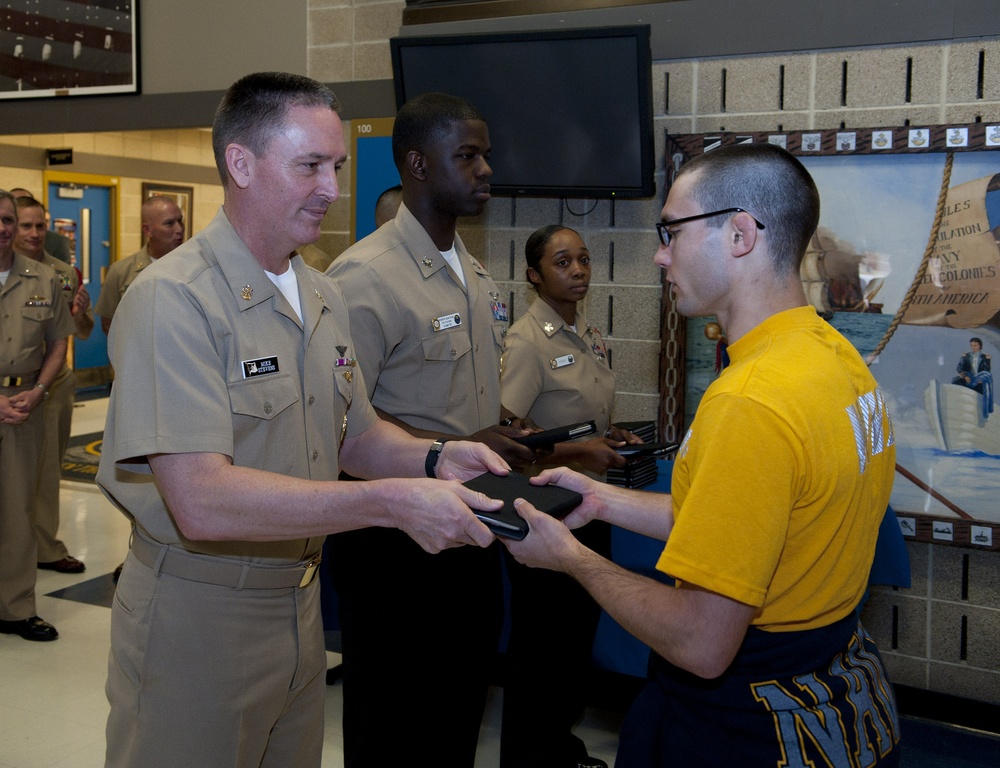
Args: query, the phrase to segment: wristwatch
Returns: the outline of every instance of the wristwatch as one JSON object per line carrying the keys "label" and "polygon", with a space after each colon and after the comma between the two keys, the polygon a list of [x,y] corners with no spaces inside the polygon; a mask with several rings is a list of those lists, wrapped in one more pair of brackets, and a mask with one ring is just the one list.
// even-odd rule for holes
{"label": "wristwatch", "polygon": [[432,444],[427,454],[425,461],[425,472],[428,478],[436,478],[435,469],[437,463],[444,445],[449,440],[445,439],[437,439]]}
{"label": "wristwatch", "polygon": [[43,393],[43,400],[47,400],[49,397],[49,388],[41,382],[39,382],[34,385],[34,389],[40,389]]}

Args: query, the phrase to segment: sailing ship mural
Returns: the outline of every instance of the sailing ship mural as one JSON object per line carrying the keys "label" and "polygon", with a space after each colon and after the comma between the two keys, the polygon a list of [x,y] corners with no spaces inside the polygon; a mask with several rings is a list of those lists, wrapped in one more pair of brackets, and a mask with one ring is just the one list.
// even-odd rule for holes
{"label": "sailing ship mural", "polygon": [[[697,154],[713,143],[741,140],[782,143],[802,160],[820,187],[822,206],[820,225],[809,246],[800,272],[807,297],[820,314],[849,338],[867,359],[891,407],[897,444],[897,475],[891,502],[905,534],[918,528],[934,539],[994,549],[1000,548],[1000,408],[995,412],[992,361],[1000,356],[1000,124],[922,128],[923,145],[912,144],[913,128],[819,131],[819,140],[806,142],[804,133],[669,137],[684,151]],[[691,414],[713,373],[716,342],[704,336],[709,318],[688,322],[686,361],[689,372],[684,412]]]}

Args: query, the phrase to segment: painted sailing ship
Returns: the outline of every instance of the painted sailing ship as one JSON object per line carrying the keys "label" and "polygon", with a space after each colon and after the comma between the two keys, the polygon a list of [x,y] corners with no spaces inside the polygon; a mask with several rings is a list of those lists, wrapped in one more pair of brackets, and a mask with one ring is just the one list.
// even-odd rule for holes
{"label": "painted sailing ship", "polygon": [[883,305],[874,301],[890,271],[888,255],[872,252],[859,253],[851,246],[825,227],[819,227],[811,239],[800,268],[800,274],[807,299],[822,315],[829,317],[835,312],[881,312]]}

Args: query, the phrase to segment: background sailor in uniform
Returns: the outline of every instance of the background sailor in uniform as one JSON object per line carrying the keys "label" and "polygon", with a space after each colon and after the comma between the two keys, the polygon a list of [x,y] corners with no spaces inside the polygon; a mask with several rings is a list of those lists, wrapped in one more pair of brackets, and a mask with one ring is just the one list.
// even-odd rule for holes
{"label": "background sailor in uniform", "polygon": [[378,479],[363,483],[335,482],[340,466],[364,478],[434,475],[468,477],[489,468],[504,473],[506,464],[482,444],[450,442],[440,449],[377,418],[368,401],[342,297],[334,282],[304,264],[294,247],[319,237],[323,217],[340,194],[336,174],[347,158],[335,96],[322,84],[293,74],[261,73],[246,76],[229,88],[216,114],[212,141],[224,189],[224,204],[211,224],[179,248],[177,257],[159,261],[143,271],[125,294],[110,335],[111,356],[119,374],[110,399],[98,484],[133,523],[133,539],[113,604],[108,691],[107,765],[112,766],[319,766],[323,742],[326,657],[315,574],[324,533],[368,526],[401,527],[429,552],[460,545],[487,546],[494,540],[467,505],[496,509],[498,505],[456,484],[429,479]]}
{"label": "background sailor in uniform", "polygon": [[0,189],[0,488],[0,633],[17,634],[29,640],[55,640],[58,636],[56,629],[36,616],[35,589],[37,574],[37,550],[31,512],[43,444],[45,423],[41,406],[48,389],[65,363],[68,337],[75,328],[61,290],[61,284],[52,268],[16,254],[13,247],[17,228],[17,213],[14,197]]}
{"label": "background sailor in uniform", "polygon": [[[44,249],[52,257],[66,264],[75,265],[75,244],[70,238],[50,228],[51,220],[46,210],[46,229],[44,233]],[[25,197],[36,199],[30,191],[22,188],[14,188],[9,190],[15,199]]]}
{"label": "background sailor in uniform", "polygon": [[180,245],[184,240],[185,224],[182,211],[171,198],[161,195],[146,198],[141,205],[141,230],[147,241],[140,250],[111,264],[105,276],[94,311],[101,319],[102,328],[107,334],[116,310],[126,290],[145,268]]}
{"label": "background sailor in uniform", "polygon": [[[39,472],[33,512],[37,546],[38,567],[65,573],[78,573],[85,570],[84,563],[70,555],[63,541],[57,537],[60,520],[59,498],[62,460],[69,442],[76,388],[76,376],[69,364],[64,364],[51,386],[43,407],[45,423],[45,441]],[[18,197],[17,204],[19,221],[15,249],[18,253],[54,268],[61,283],[63,296],[69,307],[75,326],[74,337],[87,340],[94,326],[94,319],[90,307],[90,298],[76,268],[53,257],[44,250],[46,219],[44,206],[32,198]]]}
{"label": "background sailor in uniform", "polygon": [[[536,475],[541,463],[571,466],[599,477],[610,467],[622,466],[627,461],[614,450],[626,443],[643,442],[636,435],[611,425],[616,379],[609,366],[606,346],[597,328],[588,325],[581,309],[591,278],[591,254],[577,232],[558,224],[538,228],[526,241],[527,279],[539,294],[524,316],[512,325],[506,337],[501,373],[501,398],[505,410],[527,416],[544,429],[594,419],[600,437],[557,444],[553,453],[531,468]],[[591,652],[601,609],[580,585],[564,574],[525,567],[508,555],[507,564],[512,586],[511,602],[512,622],[504,684],[501,759],[502,768],[569,768],[607,765],[588,755],[586,745],[570,731],[585,709],[585,687]],[[611,532],[608,524],[596,523],[580,529],[574,535],[588,547],[608,558],[611,553]]]}
{"label": "background sailor in uniform", "polygon": [[384,224],[394,219],[402,202],[402,185],[398,185],[385,189],[377,198],[374,210],[374,220],[376,229],[380,227]]}
{"label": "background sailor in uniform", "polygon": [[[378,411],[415,434],[436,437],[463,435],[486,442],[509,461],[531,462],[534,453],[509,438],[526,433],[518,426],[500,428],[499,360],[508,317],[496,284],[455,233],[459,217],[481,215],[489,198],[490,144],[487,125],[472,104],[453,96],[430,93],[408,101],[396,116],[392,138],[393,156],[402,180],[403,202],[393,219],[337,257],[329,271],[344,293],[369,395]],[[331,572],[339,597],[344,660],[345,767],[402,765],[414,760],[448,768],[472,768],[502,619],[500,553],[466,548],[432,558],[394,531],[369,530],[331,537]]]}

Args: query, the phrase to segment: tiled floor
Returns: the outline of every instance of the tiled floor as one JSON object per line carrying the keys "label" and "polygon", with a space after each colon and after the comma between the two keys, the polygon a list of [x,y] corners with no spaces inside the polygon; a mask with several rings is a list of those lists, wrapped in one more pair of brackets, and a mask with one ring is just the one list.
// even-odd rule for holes
{"label": "tiled floor", "polygon": [[[99,768],[104,765],[104,727],[108,709],[104,689],[109,642],[110,609],[48,595],[53,592],[103,576],[111,583],[111,573],[126,555],[129,529],[127,522],[92,483],[62,481],[60,535],[73,555],[86,562],[87,572],[75,576],[39,570],[36,594],[39,615],[56,626],[61,637],[52,643],[31,643],[12,635],[0,635],[0,768]],[[617,746],[617,716],[593,710],[577,730],[591,749],[591,753],[612,763]],[[342,767],[341,688],[335,684],[327,687],[326,732],[322,767]],[[494,690],[481,733],[476,768],[498,766],[501,691]],[[86,434],[103,430],[107,400],[80,401],[74,413],[73,434]],[[339,661],[338,654],[329,654],[331,666]]]}

